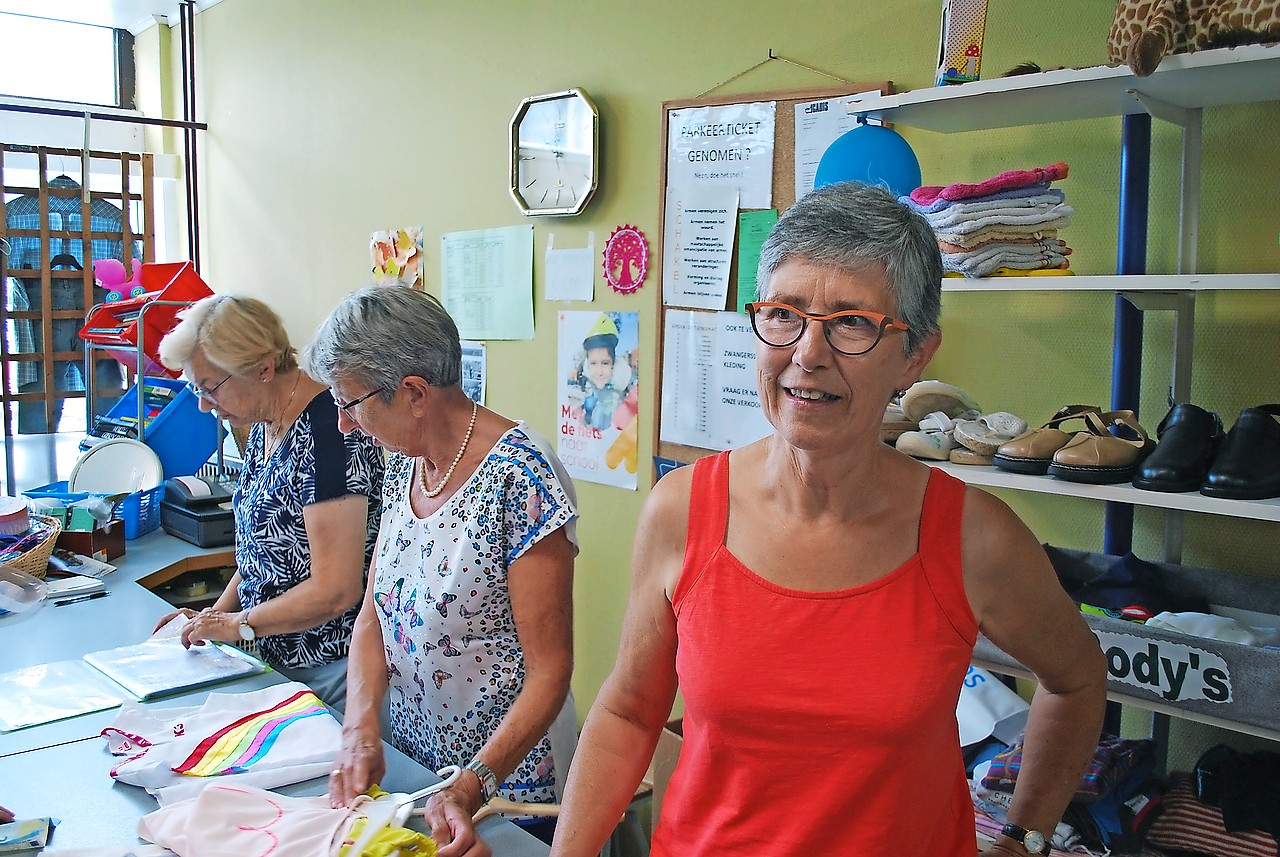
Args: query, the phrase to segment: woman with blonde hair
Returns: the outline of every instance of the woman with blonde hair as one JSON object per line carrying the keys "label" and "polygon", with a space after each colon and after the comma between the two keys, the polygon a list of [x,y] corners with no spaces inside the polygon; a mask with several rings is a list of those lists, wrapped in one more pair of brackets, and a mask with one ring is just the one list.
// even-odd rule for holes
{"label": "woman with blonde hair", "polygon": [[181,634],[186,645],[207,641],[254,642],[268,664],[291,679],[308,684],[322,700],[340,711],[345,707],[347,653],[378,526],[378,504],[384,467],[382,453],[366,435],[341,433],[338,428],[338,409],[327,387],[303,372],[279,317],[267,304],[252,298],[215,294],[181,312],[181,322],[160,344],[161,361],[169,368],[182,370],[203,411],[211,411],[235,428],[249,428],[243,467],[234,495],[237,571],[213,607],[197,613],[186,608],[164,616],[157,627],[181,612],[189,619]]}

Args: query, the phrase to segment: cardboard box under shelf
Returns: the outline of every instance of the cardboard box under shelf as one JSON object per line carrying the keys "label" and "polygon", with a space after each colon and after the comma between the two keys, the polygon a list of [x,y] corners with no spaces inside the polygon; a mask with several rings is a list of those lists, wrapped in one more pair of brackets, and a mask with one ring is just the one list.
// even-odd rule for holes
{"label": "cardboard box under shelf", "polygon": [[[1109,697],[1118,702],[1280,741],[1280,721],[1276,714],[1276,700],[1280,698],[1280,651],[1192,635],[1103,616],[1088,615],[1084,617],[1107,655]],[[1171,590],[1205,599],[1213,611],[1228,616],[1231,609],[1280,616],[1280,590],[1272,579],[1169,563],[1151,562]],[[1106,570],[1120,557],[1053,547],[1049,553],[1061,580],[1069,591]],[[1003,673],[1033,679],[1028,670],[981,635],[975,653],[975,664]]]}
{"label": "cardboard box under shelf", "polygon": [[123,521],[117,518],[112,520],[106,527],[99,527],[89,531],[75,531],[63,530],[59,535],[55,545],[92,558],[108,562],[125,554],[125,526]]}

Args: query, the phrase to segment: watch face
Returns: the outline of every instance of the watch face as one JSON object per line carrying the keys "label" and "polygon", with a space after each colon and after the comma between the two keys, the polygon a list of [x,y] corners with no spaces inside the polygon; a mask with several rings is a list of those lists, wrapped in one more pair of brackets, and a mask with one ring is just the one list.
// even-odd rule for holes
{"label": "watch face", "polygon": [[519,207],[527,214],[576,214],[584,208],[594,191],[597,183],[596,157],[598,120],[594,105],[579,89],[525,99],[512,121],[512,138],[511,191]]}
{"label": "watch face", "polygon": [[1030,853],[1043,853],[1046,842],[1045,837],[1038,831],[1033,830],[1027,832],[1023,840],[1024,846]]}

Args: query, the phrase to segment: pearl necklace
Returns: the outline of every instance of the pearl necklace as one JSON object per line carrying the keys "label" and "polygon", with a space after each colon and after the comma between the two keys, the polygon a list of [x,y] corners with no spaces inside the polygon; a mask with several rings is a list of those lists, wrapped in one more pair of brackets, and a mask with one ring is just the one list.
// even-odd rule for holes
{"label": "pearl necklace", "polygon": [[[264,465],[268,462],[285,438],[292,423],[280,433],[279,437],[270,443],[269,430],[272,423],[268,421],[264,430],[264,439],[262,460]],[[301,376],[301,371],[299,370],[289,397],[281,413],[279,423],[283,424],[288,413],[297,390]]]}
{"label": "pearl necklace", "polygon": [[429,488],[426,475],[426,458],[422,456],[419,474],[421,487],[426,498],[434,498],[441,493],[449,481],[455,469],[461,460],[466,450],[473,432],[479,406],[473,400],[473,407],[468,428],[461,445],[451,464],[440,481],[434,489]]}

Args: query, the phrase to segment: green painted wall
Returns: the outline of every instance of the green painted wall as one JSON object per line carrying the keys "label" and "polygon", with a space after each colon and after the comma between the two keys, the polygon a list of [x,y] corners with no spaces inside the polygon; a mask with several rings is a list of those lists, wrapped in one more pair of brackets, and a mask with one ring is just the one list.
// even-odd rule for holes
{"label": "green painted wall", "polygon": [[[603,179],[596,198],[581,217],[534,220],[536,260],[554,233],[556,247],[582,246],[593,231],[597,248],[621,224],[636,224],[652,239],[657,266],[661,104],[710,91],[773,53],[849,80],[893,80],[900,90],[931,85],[939,28],[940,1],[779,3],[775,0],[554,3],[540,0],[447,3],[434,0],[224,0],[198,16],[199,113],[210,126],[201,143],[201,206],[204,272],[215,288],[261,295],[281,311],[300,344],[337,299],[366,280],[368,235],[379,227],[425,225],[428,288],[437,287],[441,232],[525,224],[506,193],[508,121],[522,97],[581,85],[602,110]],[[988,410],[1014,410],[1035,424],[1066,402],[1108,403],[1113,298],[1086,294],[951,295],[944,301],[945,344],[928,375],[966,386]],[[1081,275],[1114,272],[1119,119],[1110,119],[958,135],[902,130],[920,156],[926,184],[980,180],[1003,170],[1067,161],[1072,175],[1061,185],[1076,210],[1075,223],[1064,232]],[[1200,268],[1245,272],[1279,271],[1277,170],[1280,104],[1206,111]],[[634,492],[580,484],[582,552],[576,569],[577,699],[583,713],[612,664],[627,588],[632,531],[646,491]],[[1220,411],[1229,425],[1242,407],[1274,400],[1280,294],[1209,294],[1198,298],[1194,401]],[[1046,68],[1104,63],[1111,4],[1090,0],[1046,4],[991,0],[983,66],[987,78],[1029,59]],[[555,309],[543,299],[541,262],[537,262],[536,341],[490,344],[490,405],[549,434],[554,427]],[[1184,562],[1276,576],[1276,528],[1191,515]],[[1178,133],[1170,127],[1156,127],[1152,174],[1151,272],[1175,270]],[[1011,494],[1006,497],[1045,541],[1098,550],[1103,510],[1089,501]],[[1143,422],[1152,431],[1167,407],[1169,321],[1154,315],[1148,323]],[[775,60],[716,90],[733,94],[828,85],[834,80]],[[654,268],[644,289],[625,299],[603,290],[590,309],[640,310],[644,352],[653,355],[660,279]],[[1138,552],[1155,558],[1159,552],[1160,515],[1144,510],[1138,514]],[[653,449],[654,360],[646,358],[642,380],[648,396],[641,449]],[[151,54],[172,64],[179,54],[176,48]],[[1209,739],[1197,734],[1182,741],[1189,748]]]}

